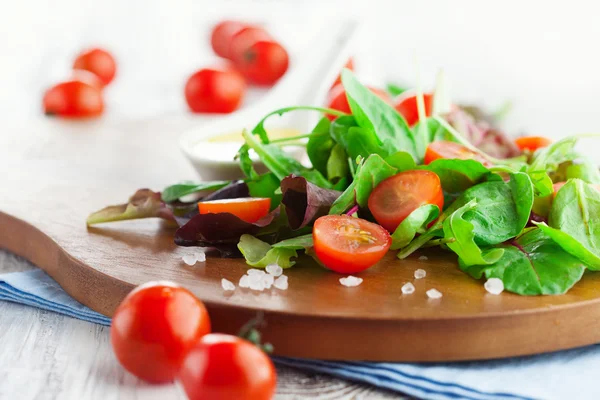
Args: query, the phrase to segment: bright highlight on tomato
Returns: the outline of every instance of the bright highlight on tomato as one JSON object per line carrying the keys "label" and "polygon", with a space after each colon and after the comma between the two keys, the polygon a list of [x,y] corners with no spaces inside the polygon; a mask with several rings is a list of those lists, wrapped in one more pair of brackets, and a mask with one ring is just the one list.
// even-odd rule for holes
{"label": "bright highlight on tomato", "polygon": [[426,165],[438,159],[472,159],[480,162],[486,166],[491,166],[491,163],[482,155],[458,143],[447,141],[437,141],[428,145],[425,155],[424,162]]}
{"label": "bright highlight on tomato", "polygon": [[[345,113],[351,114],[351,109],[346,95],[346,91],[341,83],[331,89],[328,96],[327,104],[327,108],[338,110]],[[391,103],[391,100],[387,92],[383,90],[371,87],[368,87],[372,92],[387,103]],[[330,115],[326,115],[330,120],[334,120],[337,117]]]}
{"label": "bright highlight on tomato", "polygon": [[77,78],[77,79],[57,84],[45,92],[43,99],[43,108],[46,115],[51,116],[58,116],[68,118],[87,118],[100,116],[103,112],[104,108],[102,93],[100,89]]}
{"label": "bright highlight on tomato", "polygon": [[[411,92],[405,92],[396,99],[394,107],[405,119],[408,125],[412,127],[419,121],[419,117],[417,103],[417,95]],[[430,117],[432,115],[433,101],[433,95],[429,93],[423,93],[426,117]]]}
{"label": "bright highlight on tomato", "polygon": [[230,113],[238,109],[243,99],[246,89],[246,83],[243,77],[236,70],[230,69],[216,69],[206,68],[198,71],[191,76],[188,80],[185,87],[185,94],[186,100],[191,111],[198,113]]}
{"label": "bright highlight on tomato", "polygon": [[259,348],[247,341],[235,336],[220,334],[209,334],[200,339],[187,355],[183,362],[179,377],[182,385],[187,395],[190,400],[269,400],[273,398],[276,386],[276,371],[269,357]]}
{"label": "bright highlight on tomato", "polygon": [[391,245],[391,238],[388,232],[379,225],[365,220],[344,215],[329,215],[318,218],[314,225],[313,232],[314,250],[319,260],[329,269],[341,273],[356,273],[364,270],[376,264],[387,252]]}
{"label": "bright highlight on tomato", "polygon": [[257,221],[268,214],[270,210],[271,200],[270,198],[253,198],[249,197],[245,198],[228,199],[200,202],[198,204],[200,214],[217,213],[229,213],[234,215],[247,222],[252,223]]}
{"label": "bright highlight on tomato", "polygon": [[549,139],[544,137],[536,136],[527,136],[518,138],[514,141],[518,148],[522,151],[528,151],[533,152],[540,148],[549,146],[553,142]]}
{"label": "bright highlight on tomato", "polygon": [[96,75],[101,80],[104,85],[108,85],[114,78],[116,73],[116,63],[114,58],[108,51],[98,48],[94,48],[87,50],[78,55],[73,65],[74,69],[86,70]]}
{"label": "bright highlight on tomato", "polygon": [[160,383],[173,381],[187,352],[200,338],[210,332],[210,322],[208,314],[202,302],[189,291],[170,282],[151,282],[140,286],[127,295],[114,314],[111,327],[111,340],[115,354],[122,366],[137,377],[149,382]]}
{"label": "bright highlight on tomato", "polygon": [[443,193],[439,177],[435,173],[425,170],[414,170],[410,171],[402,172],[383,181],[373,190],[368,200],[368,207],[376,221],[383,227],[391,232],[395,231],[399,224],[415,210],[423,205],[430,204],[437,205],[441,211],[443,208],[444,200]]}

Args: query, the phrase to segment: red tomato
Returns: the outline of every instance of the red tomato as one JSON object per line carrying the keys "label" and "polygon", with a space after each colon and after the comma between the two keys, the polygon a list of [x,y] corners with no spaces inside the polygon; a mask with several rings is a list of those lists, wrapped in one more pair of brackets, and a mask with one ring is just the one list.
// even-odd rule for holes
{"label": "red tomato", "polygon": [[233,37],[240,31],[248,26],[242,22],[226,20],[221,22],[214,27],[211,36],[211,45],[215,53],[220,56],[228,59],[230,56],[229,52]]}
{"label": "red tomato", "polygon": [[72,75],[72,79],[80,81],[85,83],[101,91],[105,86],[98,76],[93,73],[86,70],[74,69]]}
{"label": "red tomato", "polygon": [[247,222],[255,222],[269,213],[271,202],[271,198],[242,198],[218,200],[199,202],[198,205],[200,214],[217,213],[230,213]]}
{"label": "red tomato", "polygon": [[187,395],[190,400],[270,400],[274,396],[276,385],[276,371],[270,358],[260,349],[248,341],[235,336],[223,334],[209,334],[200,339],[186,356],[179,375],[179,379]]}
{"label": "red tomato", "polygon": [[[405,119],[408,125],[412,127],[419,121],[419,117],[417,105],[417,95],[413,92],[405,92],[396,99],[394,107]],[[429,93],[424,93],[423,96],[425,108],[425,113],[427,117],[432,116],[433,99],[433,95]]]}
{"label": "red tomato", "polygon": [[[344,68],[354,71],[354,66],[352,57],[351,59],[350,57],[344,66]],[[341,83],[341,74],[340,74],[333,83],[331,88],[332,88]]]}
{"label": "red tomato", "polygon": [[360,272],[376,264],[387,252],[391,245],[391,238],[388,232],[379,225],[365,220],[344,215],[327,215],[317,219],[314,225],[313,232],[314,250],[319,260],[329,269],[339,273],[355,273]]}
{"label": "red tomato", "polygon": [[518,148],[522,151],[528,151],[533,152],[540,148],[549,146],[553,142],[549,139],[544,137],[536,136],[526,136],[515,139],[515,143]]}
{"label": "red tomato", "polygon": [[233,69],[214,69],[206,68],[198,71],[191,76],[188,80],[185,87],[185,96],[189,107],[193,112],[200,113],[230,113],[239,108],[245,94],[246,88],[246,83],[243,77],[239,73]]}
{"label": "red tomato", "polygon": [[114,79],[116,71],[116,63],[112,55],[105,50],[97,48],[93,48],[80,53],[73,64],[73,69],[80,69],[89,71],[97,75],[104,85],[109,84]]}
{"label": "red tomato", "polygon": [[150,282],[136,288],[127,295],[114,314],[111,326],[111,339],[115,355],[123,367],[136,376],[149,382],[159,383],[173,381],[188,350],[203,336],[210,333],[210,322],[208,314],[202,302],[189,291],[170,282]]}
{"label": "red tomato", "polygon": [[[342,84],[339,84],[332,88],[329,92],[327,104],[327,108],[331,108],[337,110],[350,114],[351,114],[351,110],[347,98],[345,90]],[[386,102],[389,103],[391,102],[389,95],[384,91],[378,88],[368,87],[373,93]],[[337,117],[330,115],[326,115],[331,121]]]}
{"label": "red tomato", "polygon": [[233,55],[233,60],[235,65],[246,78],[251,82],[258,85],[272,85],[278,81],[287,71],[289,64],[289,57],[287,52],[283,46],[276,42],[268,40],[259,40],[253,42],[249,47],[244,50],[240,56]]}
{"label": "red tomato", "polygon": [[423,163],[428,164],[438,159],[472,159],[480,162],[486,166],[490,166],[491,164],[487,159],[480,154],[475,152],[460,144],[448,141],[437,141],[428,145]]}
{"label": "red tomato", "polygon": [[80,80],[71,80],[56,85],[45,92],[43,99],[43,106],[45,114],[49,116],[57,116],[69,118],[86,118],[99,116],[103,113],[104,107],[103,99],[101,90],[86,83]]}
{"label": "red tomato", "polygon": [[245,53],[252,45],[258,41],[271,41],[274,39],[264,29],[254,26],[245,26],[234,34],[231,39],[228,52],[228,58],[233,61],[239,60],[243,58]]}
{"label": "red tomato", "polygon": [[373,190],[368,199],[368,207],[376,221],[387,230],[391,232],[395,231],[399,224],[415,210],[423,205],[430,204],[437,205],[441,212],[443,208],[444,200],[443,193],[439,177],[433,172],[425,170],[413,170],[402,172],[383,181]]}

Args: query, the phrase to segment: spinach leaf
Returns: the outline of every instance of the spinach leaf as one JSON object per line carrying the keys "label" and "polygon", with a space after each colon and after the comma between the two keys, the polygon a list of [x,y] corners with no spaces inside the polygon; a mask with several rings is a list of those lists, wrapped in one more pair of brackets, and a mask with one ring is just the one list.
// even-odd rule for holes
{"label": "spinach leaf", "polygon": [[301,250],[310,248],[314,246],[312,233],[292,238],[281,241],[272,245],[273,248],[281,248],[297,250]]}
{"label": "spinach leaf", "polygon": [[510,175],[510,182],[497,181],[485,182],[466,190],[457,200],[460,204],[466,204],[473,200],[478,204],[474,209],[466,213],[464,219],[473,224],[473,231],[476,243],[480,245],[492,245],[501,243],[518,235],[526,225],[529,219],[533,203],[533,187],[530,179],[526,173],[515,173]]}
{"label": "spinach leaf", "polygon": [[577,157],[574,151],[574,147],[578,139],[577,137],[567,137],[550,145],[550,146],[540,149],[536,152],[527,170],[538,195],[541,197],[547,196],[553,192],[552,181],[548,174],[548,171],[557,169],[559,164],[573,159]]}
{"label": "spinach leaf", "polygon": [[173,213],[161,199],[161,194],[148,189],[140,189],[131,196],[128,203],[119,205],[105,207],[105,208],[89,215],[87,219],[87,225],[92,225],[100,223],[146,218],[162,218],[168,220],[174,220]]}
{"label": "spinach leaf", "polygon": [[331,126],[330,133],[335,142],[341,144],[351,158],[355,159],[359,156],[365,158],[372,154],[378,154],[385,157],[394,152],[392,150],[384,148],[379,142],[378,138],[372,130],[359,127],[356,122],[354,116],[343,116],[334,120]]}
{"label": "spinach leaf", "polygon": [[302,228],[310,224],[319,217],[327,214],[334,201],[340,196],[341,192],[319,187],[309,182],[303,177],[290,176],[281,181],[281,188],[283,195],[282,203],[285,207],[286,213],[290,227],[295,230]]}
{"label": "spinach leaf", "polygon": [[443,190],[447,193],[452,195],[456,195],[488,179],[493,179],[500,180],[500,177],[491,173],[489,169],[484,166],[479,161],[467,159],[466,160],[458,159],[438,159],[421,168],[434,172],[439,176]]}
{"label": "spinach leaf", "polygon": [[566,179],[580,179],[587,183],[594,184],[600,184],[600,170],[596,164],[585,158],[579,157],[577,161],[567,167],[566,172]]}
{"label": "spinach leaf", "polygon": [[358,125],[361,127],[374,132],[383,148],[387,150],[388,155],[400,151],[406,151],[416,160],[420,160],[421,158],[417,151],[414,136],[403,117],[391,106],[374,94],[357,80],[350,70],[344,69],[342,72],[342,80],[347,96],[350,107]]}
{"label": "spinach leaf", "polygon": [[274,144],[265,144],[257,140],[256,136],[244,130],[243,136],[248,146],[257,153],[264,165],[280,180],[291,174],[303,176],[309,181],[323,188],[331,188],[332,185],[323,176],[319,171],[306,168],[298,161],[287,154],[278,146]]}
{"label": "spinach leaf", "polygon": [[327,162],[327,178],[330,182],[335,183],[348,176],[350,172],[348,162],[348,157],[344,149],[340,144],[336,144],[331,151],[329,158]]}
{"label": "spinach leaf", "polygon": [[463,217],[465,213],[474,209],[477,207],[477,201],[473,199],[466,204],[458,209],[445,219],[443,224],[444,238],[448,241],[446,245],[459,256],[460,262],[466,266],[486,264],[490,264],[496,262],[503,254],[503,249],[494,249],[484,254],[475,241],[474,225]]}
{"label": "spinach leaf", "polygon": [[294,265],[296,263],[291,259],[297,257],[297,251],[293,249],[281,247],[276,248],[258,239],[251,235],[245,234],[240,237],[238,248],[245,258],[247,264],[254,267],[263,268],[270,264],[277,264],[283,268],[288,268]]}
{"label": "spinach leaf", "polygon": [[386,85],[386,89],[389,94],[393,97],[394,97],[398,96],[403,93],[408,89],[406,88],[398,85],[396,84],[390,83]]}
{"label": "spinach leaf", "polygon": [[252,197],[256,197],[271,198],[271,209],[276,208],[281,203],[282,195],[277,191],[280,187],[280,180],[272,173],[268,173],[257,176],[255,180],[247,180],[247,184],[249,191],[249,195]]}
{"label": "spinach leaf", "polygon": [[203,182],[199,183],[191,182],[183,182],[178,184],[172,185],[163,190],[162,195],[162,200],[167,203],[175,201],[187,195],[203,191],[210,190],[216,190],[226,186],[231,182],[229,181],[213,181],[211,182]]}
{"label": "spinach leaf", "polygon": [[391,166],[397,169],[397,172],[401,172],[411,170],[416,168],[416,164],[414,160],[410,154],[406,152],[400,151],[389,156],[385,158],[385,161]]}
{"label": "spinach leaf", "polygon": [[416,209],[406,218],[400,224],[391,236],[392,240],[391,250],[396,250],[405,247],[413,240],[417,233],[423,233],[426,227],[439,216],[440,212],[438,206],[427,204]]}
{"label": "spinach leaf", "polygon": [[476,279],[480,279],[484,275],[488,278],[498,278],[502,280],[507,290],[521,295],[539,295],[562,294],[568,291],[574,284],[580,280],[584,272],[585,268],[578,259],[565,251],[539,229],[533,229],[520,236],[514,241],[499,248],[486,250],[487,255],[498,250],[503,250],[502,256],[492,264],[467,266],[461,259],[459,263],[460,268]]}
{"label": "spinach leaf", "polygon": [[312,131],[313,135],[311,135],[307,143],[306,151],[310,161],[314,168],[324,176],[327,176],[327,163],[332,149],[335,143],[329,134],[331,123],[328,118],[323,117]]}
{"label": "spinach leaf", "polygon": [[542,224],[538,225],[541,229],[566,251],[584,262],[590,270],[600,270],[600,224],[598,220],[600,213],[600,193],[592,186],[578,179],[574,179],[567,182],[558,192],[552,206],[549,217],[549,226]]}
{"label": "spinach leaf", "polygon": [[383,180],[396,174],[397,169],[389,165],[383,158],[376,154],[373,154],[366,159],[363,164],[358,167],[355,178],[351,184],[333,204],[330,210],[329,214],[340,214],[350,209],[353,205],[357,204],[361,207],[366,207],[368,198],[373,189]]}
{"label": "spinach leaf", "polygon": [[[453,135],[436,119],[432,117],[428,117],[425,121],[425,124],[427,124],[427,131],[429,132],[429,136],[425,144],[425,147],[422,151],[424,156],[424,151],[429,143],[436,141],[456,141]],[[418,121],[412,128],[413,134],[415,137],[419,133],[421,129],[422,121]]]}

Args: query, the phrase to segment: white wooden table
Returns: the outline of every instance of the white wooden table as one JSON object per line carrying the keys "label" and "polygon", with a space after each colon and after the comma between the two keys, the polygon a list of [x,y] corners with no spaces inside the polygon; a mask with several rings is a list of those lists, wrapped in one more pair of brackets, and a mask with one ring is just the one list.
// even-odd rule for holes
{"label": "white wooden table", "polygon": [[[177,385],[149,385],[129,374],[119,365],[113,354],[109,337],[110,328],[31,307],[0,301],[0,399],[29,400],[79,399],[126,400],[133,399],[148,400],[186,399],[182,391]],[[278,367],[277,399],[363,399],[374,398],[381,399],[404,398],[397,394],[323,375],[303,372],[287,367]],[[36,268],[31,263],[0,249],[0,274]]]}

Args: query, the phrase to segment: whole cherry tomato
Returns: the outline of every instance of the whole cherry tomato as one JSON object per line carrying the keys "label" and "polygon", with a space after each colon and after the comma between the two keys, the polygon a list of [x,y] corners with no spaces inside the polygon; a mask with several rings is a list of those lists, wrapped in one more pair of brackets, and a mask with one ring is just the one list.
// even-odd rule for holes
{"label": "whole cherry tomato", "polygon": [[240,31],[248,26],[247,24],[237,21],[226,20],[217,24],[213,29],[211,36],[211,45],[215,53],[220,56],[228,59],[230,56],[229,52],[233,37]]}
{"label": "whole cherry tomato", "polygon": [[72,72],[72,80],[77,80],[83,82],[96,88],[101,91],[104,87],[104,83],[93,73],[86,70],[74,69]]}
{"label": "whole cherry tomato", "polygon": [[77,57],[73,65],[74,70],[75,69],[87,70],[97,75],[104,85],[108,85],[114,78],[116,73],[116,63],[113,56],[108,51],[98,48],[93,48],[80,53]]}
{"label": "whole cherry tomato", "polygon": [[245,52],[257,41],[274,41],[270,34],[261,27],[253,26],[245,26],[234,34],[231,39],[228,52],[228,58],[233,61],[243,58]]}
{"label": "whole cherry tomato", "polygon": [[183,360],[190,348],[202,337],[210,332],[210,322],[208,314],[202,302],[189,291],[170,282],[152,282],[139,286],[127,295],[114,314],[111,327],[111,340],[115,354],[122,366],[134,375],[148,382],[160,383],[174,380]]}
{"label": "whole cherry tomato", "polygon": [[252,83],[259,85],[272,85],[278,81],[287,71],[289,64],[289,57],[287,52],[283,46],[276,42],[268,40],[257,40],[253,42],[239,54],[233,54],[232,59],[235,65],[246,78]]}
{"label": "whole cherry tomato", "polygon": [[[405,119],[408,125],[412,127],[419,121],[419,117],[417,103],[417,96],[412,92],[408,91],[403,93],[396,99],[394,107]],[[424,93],[423,95],[425,110],[425,116],[428,117],[432,115],[433,101],[433,95],[429,93]]]}
{"label": "whole cherry tomato", "polygon": [[[353,58],[349,58],[345,65],[344,64],[344,68],[354,71],[354,69]],[[341,83],[341,74],[339,74],[333,84],[331,88],[332,88]]]}
{"label": "whole cherry tomato", "polygon": [[209,334],[200,339],[188,353],[183,362],[179,376],[180,381],[187,395],[190,400],[269,400],[274,396],[276,385],[276,371],[269,357],[260,349],[251,343],[238,337],[224,334]]}
{"label": "whole cherry tomato", "polygon": [[188,80],[185,87],[185,96],[189,107],[193,112],[200,113],[230,113],[238,109],[243,99],[246,89],[246,83],[242,75],[235,70],[230,68],[226,69],[218,69],[206,68],[198,71],[191,76]]}
{"label": "whole cherry tomato", "polygon": [[319,260],[330,270],[341,273],[355,273],[360,272],[376,264],[388,251],[392,243],[390,235],[382,226],[365,220],[344,215],[329,215],[318,218],[315,222],[313,232],[314,250]]}
{"label": "whole cherry tomato", "polygon": [[[327,108],[338,110],[349,114],[351,113],[351,109],[347,99],[346,93],[344,88],[342,84],[338,84],[329,91],[327,103]],[[376,88],[368,87],[373,93],[386,102],[389,103],[391,102],[389,95],[383,90]],[[330,115],[326,115],[331,121],[337,117]]]}
{"label": "whole cherry tomato", "polygon": [[47,90],[43,98],[43,108],[46,115],[51,116],[58,116],[68,118],[87,118],[100,116],[104,109],[104,104],[101,90],[96,87],[77,79],[60,83]]}

